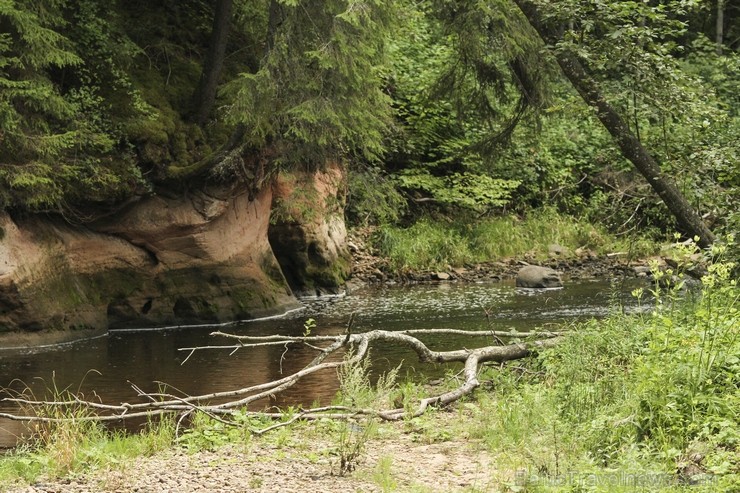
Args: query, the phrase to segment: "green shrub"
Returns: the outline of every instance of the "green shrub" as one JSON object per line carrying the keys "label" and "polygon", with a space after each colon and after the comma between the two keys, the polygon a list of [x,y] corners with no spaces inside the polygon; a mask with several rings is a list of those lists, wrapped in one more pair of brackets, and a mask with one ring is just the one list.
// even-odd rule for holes
{"label": "green shrub", "polygon": [[[693,450],[701,449],[706,456],[702,466],[711,474],[719,475],[722,481],[738,482],[740,472],[740,421],[740,392],[738,386],[740,371],[740,317],[737,282],[731,278],[732,263],[711,264],[698,293],[691,293],[680,281],[667,290],[658,286],[652,291],[655,307],[650,313],[634,316],[615,315],[605,320],[589,322],[571,333],[562,344],[541,356],[557,398],[561,419],[568,422],[590,454],[603,465],[617,465],[635,449],[643,456],[673,467]],[[695,252],[685,249],[685,259]],[[712,253],[715,257],[723,253],[719,248]],[[671,276],[677,272],[668,271],[662,275]],[[642,290],[637,290],[636,295],[643,296]]]}
{"label": "green shrub", "polygon": [[377,167],[369,167],[359,171],[350,171],[346,212],[348,221],[355,225],[380,224],[394,223],[400,220],[407,206],[406,201],[391,181]]}

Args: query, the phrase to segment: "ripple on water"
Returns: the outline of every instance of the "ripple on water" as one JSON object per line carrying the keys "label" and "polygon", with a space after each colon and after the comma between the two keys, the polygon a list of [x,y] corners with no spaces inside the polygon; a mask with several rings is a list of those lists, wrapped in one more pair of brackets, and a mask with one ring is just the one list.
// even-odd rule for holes
{"label": "ripple on water", "polygon": [[325,301],[320,300],[312,302],[301,316],[310,316],[326,324],[335,324],[348,319],[351,313],[356,313],[355,326],[358,330],[379,328],[400,329],[447,327],[456,325],[468,328],[487,328],[489,324],[511,326],[530,325],[533,320],[545,323],[555,323],[576,318],[603,317],[618,308],[634,309],[635,303],[624,286],[619,292],[607,281],[569,283],[563,289],[543,290],[522,290],[505,283],[477,284],[458,284],[454,283],[408,286],[391,286],[366,290],[359,296],[351,296]]}

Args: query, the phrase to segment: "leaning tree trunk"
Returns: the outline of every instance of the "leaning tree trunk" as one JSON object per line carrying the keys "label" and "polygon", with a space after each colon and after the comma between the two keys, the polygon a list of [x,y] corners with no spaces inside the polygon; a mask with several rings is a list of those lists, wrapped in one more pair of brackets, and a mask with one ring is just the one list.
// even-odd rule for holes
{"label": "leaning tree trunk", "polygon": [[[655,159],[632,132],[613,106],[609,104],[601,93],[596,82],[588,73],[575,54],[568,52],[557,52],[555,56],[561,70],[587,104],[596,109],[598,118],[616,141],[622,153],[646,179],[653,189],[658,194],[677,221],[679,227],[684,234],[699,237],[699,246],[706,247],[714,242],[714,235],[669,177],[664,174]],[[546,44],[554,45],[559,39],[557,31],[547,26],[543,21],[535,4],[527,0],[514,0],[517,5]]]}
{"label": "leaning tree trunk", "polygon": [[216,0],[213,24],[208,50],[204,63],[200,81],[194,96],[195,108],[194,121],[200,125],[204,125],[215,103],[218,82],[222,69],[230,26],[232,13],[233,0]]}

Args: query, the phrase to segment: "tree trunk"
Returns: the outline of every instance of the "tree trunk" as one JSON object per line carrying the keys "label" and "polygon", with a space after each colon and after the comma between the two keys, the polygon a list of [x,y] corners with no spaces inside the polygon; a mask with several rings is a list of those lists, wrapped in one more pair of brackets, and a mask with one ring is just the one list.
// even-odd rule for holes
{"label": "tree trunk", "polygon": [[[643,176],[663,201],[675,218],[682,233],[692,237],[699,237],[699,245],[705,248],[714,242],[714,235],[668,176],[664,175],[658,163],[631,131],[620,115],[605,99],[599,90],[597,83],[591,77],[575,54],[567,52],[557,52],[555,56],[561,70],[587,104],[596,109],[598,118],[615,140],[623,154]],[[546,44],[554,45],[559,41],[557,33],[544,24],[536,5],[527,0],[515,0],[515,2]]]}
{"label": "tree trunk", "polygon": [[213,25],[207,54],[205,59],[199,84],[194,96],[194,105],[196,109],[194,113],[194,122],[201,126],[205,124],[215,103],[218,82],[223,65],[228,36],[231,24],[233,0],[216,0]]}
{"label": "tree trunk", "polygon": [[723,52],[724,34],[723,28],[724,26],[724,6],[725,0],[717,0],[716,25],[716,53],[721,56]]}
{"label": "tree trunk", "polygon": [[277,0],[271,0],[268,11],[268,25],[267,42],[265,46],[265,57],[271,52],[274,47],[276,33],[282,23],[283,23],[285,14],[281,5]]}

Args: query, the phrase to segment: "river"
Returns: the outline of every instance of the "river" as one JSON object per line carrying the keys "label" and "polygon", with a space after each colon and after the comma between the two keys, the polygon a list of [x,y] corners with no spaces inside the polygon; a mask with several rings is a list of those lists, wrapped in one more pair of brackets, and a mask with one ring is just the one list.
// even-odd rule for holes
{"label": "river", "polygon": [[[145,391],[156,391],[163,382],[182,393],[192,395],[239,388],[275,379],[300,369],[316,355],[309,349],[293,348],[286,354],[282,345],[243,349],[231,354],[225,350],[200,350],[185,361],[188,353],[179,348],[227,343],[209,335],[213,330],[252,335],[282,334],[299,336],[304,330],[304,322],[310,318],[316,320],[313,335],[342,333],[351,314],[355,313],[353,333],[374,329],[397,330],[416,329],[521,330],[558,327],[573,320],[604,316],[614,310],[637,310],[637,303],[628,293],[637,285],[635,280],[616,286],[604,281],[567,281],[564,288],[553,290],[521,290],[506,282],[473,284],[444,283],[369,288],[347,296],[304,301],[304,307],[280,317],[218,326],[198,326],[112,331],[95,338],[31,349],[0,348],[0,386],[15,391],[25,389],[38,398],[49,395],[48,388],[67,389],[107,403],[135,402],[137,398],[132,383]],[[331,401],[338,387],[336,374],[330,372],[310,379],[288,391],[272,404],[280,405]],[[412,354],[403,349],[385,345],[373,349],[373,364],[377,373],[402,361],[406,372],[431,375],[445,370],[420,365]],[[23,429],[19,423],[0,418],[0,447],[12,446]],[[434,350],[488,343],[455,337],[425,339]],[[8,404],[0,403],[0,410],[13,410]]]}

